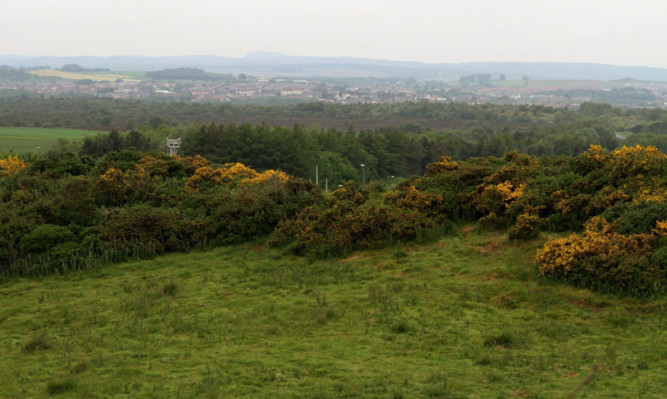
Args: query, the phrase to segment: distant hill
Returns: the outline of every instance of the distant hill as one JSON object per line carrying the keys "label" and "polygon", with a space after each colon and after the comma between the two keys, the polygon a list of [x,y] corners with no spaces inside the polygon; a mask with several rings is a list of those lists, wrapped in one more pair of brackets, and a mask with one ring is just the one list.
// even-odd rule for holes
{"label": "distant hill", "polygon": [[493,62],[447,63],[431,64],[419,62],[391,61],[352,57],[325,57],[291,56],[278,53],[262,52],[253,52],[242,58],[235,58],[205,55],[193,56],[150,57],[146,56],[72,57],[0,56],[0,64],[15,67],[33,67],[43,65],[58,67],[69,64],[76,64],[86,68],[108,68],[115,71],[148,71],[172,68],[200,68],[209,72],[224,73],[243,73],[261,76],[322,77],[385,77],[412,78],[420,80],[431,79],[456,79],[461,76],[479,73],[495,75],[503,74],[509,79],[520,79],[524,76],[534,79],[575,80],[618,80],[628,78],[646,81],[660,81],[667,82],[667,69],[654,67],[622,66],[582,63],[538,62]]}

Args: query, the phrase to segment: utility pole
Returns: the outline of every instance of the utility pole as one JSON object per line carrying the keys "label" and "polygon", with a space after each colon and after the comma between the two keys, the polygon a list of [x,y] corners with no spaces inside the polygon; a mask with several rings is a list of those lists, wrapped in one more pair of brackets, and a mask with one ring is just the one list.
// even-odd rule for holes
{"label": "utility pole", "polygon": [[362,172],[362,189],[366,184],[366,166],[365,164],[361,164]]}

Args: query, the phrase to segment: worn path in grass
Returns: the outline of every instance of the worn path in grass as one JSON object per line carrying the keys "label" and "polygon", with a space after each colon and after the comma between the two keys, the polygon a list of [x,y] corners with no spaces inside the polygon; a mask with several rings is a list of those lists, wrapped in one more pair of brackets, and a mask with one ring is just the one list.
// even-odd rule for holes
{"label": "worn path in grass", "polygon": [[602,295],[537,278],[531,258],[541,239],[514,245],[499,233],[476,233],[467,229],[430,245],[412,245],[358,253],[346,259],[309,262],[254,243],[199,253],[172,255],[61,276],[8,281],[0,289],[0,397],[45,397],[53,393],[66,397],[342,397],[563,398],[587,378],[594,366],[600,371],[578,398],[661,398],[667,388],[664,374],[666,357],[664,299],[639,300]]}
{"label": "worn path in grass", "polygon": [[0,130],[0,152],[5,151],[13,151],[18,153],[25,152],[43,152],[48,151],[60,138],[68,140],[79,139],[87,135],[92,135],[100,132],[95,131],[61,128],[10,128],[2,127]]}

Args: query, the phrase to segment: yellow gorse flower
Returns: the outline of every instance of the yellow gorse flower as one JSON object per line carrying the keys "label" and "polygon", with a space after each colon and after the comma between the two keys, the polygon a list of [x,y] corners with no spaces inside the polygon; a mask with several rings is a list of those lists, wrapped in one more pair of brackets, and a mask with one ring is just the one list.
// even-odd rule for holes
{"label": "yellow gorse flower", "polygon": [[19,171],[24,168],[28,165],[25,161],[19,159],[19,158],[12,156],[0,160],[0,176],[9,176]]}

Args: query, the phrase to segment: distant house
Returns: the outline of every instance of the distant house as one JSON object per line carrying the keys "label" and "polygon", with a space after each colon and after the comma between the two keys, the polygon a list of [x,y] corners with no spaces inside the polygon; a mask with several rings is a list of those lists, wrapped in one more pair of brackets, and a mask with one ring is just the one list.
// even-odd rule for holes
{"label": "distant house", "polygon": [[301,89],[283,89],[280,91],[280,95],[285,97],[286,96],[300,96],[304,94],[305,90]]}

